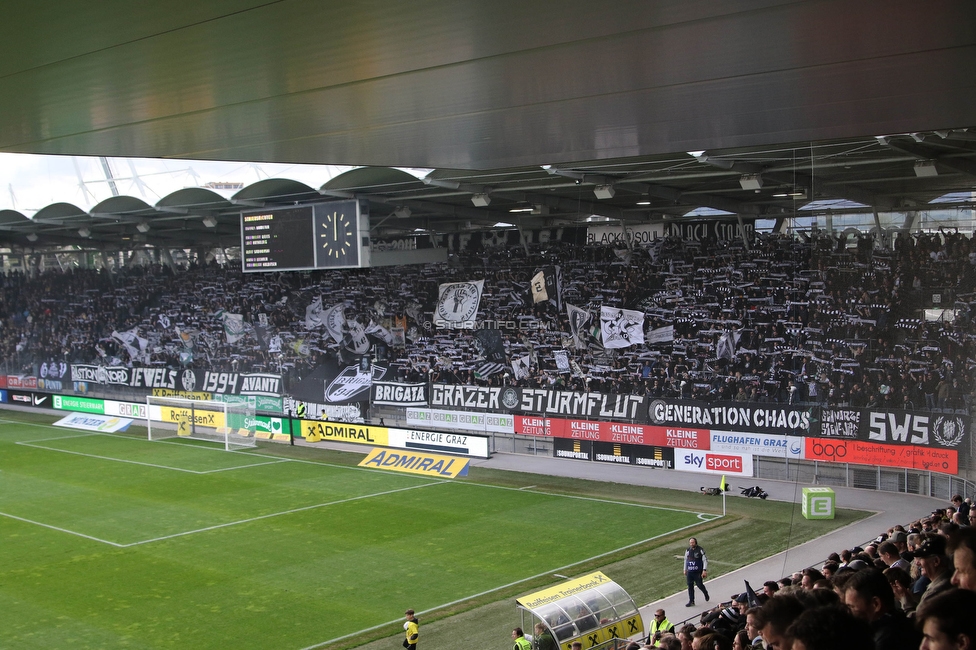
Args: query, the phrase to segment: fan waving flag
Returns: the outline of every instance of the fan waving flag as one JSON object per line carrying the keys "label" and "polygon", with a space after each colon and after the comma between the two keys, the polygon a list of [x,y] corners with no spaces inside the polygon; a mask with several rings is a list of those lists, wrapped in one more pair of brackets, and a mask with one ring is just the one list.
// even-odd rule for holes
{"label": "fan waving flag", "polygon": [[622,348],[644,344],[644,312],[603,306],[601,310],[601,325],[602,341],[605,348],[609,349]]}

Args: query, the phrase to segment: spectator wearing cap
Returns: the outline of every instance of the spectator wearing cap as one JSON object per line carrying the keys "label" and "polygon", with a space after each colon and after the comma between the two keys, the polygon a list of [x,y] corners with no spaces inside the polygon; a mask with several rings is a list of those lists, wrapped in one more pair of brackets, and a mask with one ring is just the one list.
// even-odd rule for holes
{"label": "spectator wearing cap", "polygon": [[970,650],[976,646],[976,616],[972,616],[976,609],[976,594],[967,590],[952,589],[928,600],[918,611],[917,619],[924,638],[919,650]]}
{"label": "spectator wearing cap", "polygon": [[896,607],[894,593],[886,577],[877,569],[867,569],[856,573],[846,582],[844,601],[854,616],[864,621],[870,626],[875,650],[916,650],[920,640],[907,617]]}
{"label": "spectator wearing cap", "polygon": [[976,528],[969,527],[958,531],[950,537],[948,549],[952,554],[953,563],[955,568],[950,583],[962,589],[976,592]]}
{"label": "spectator wearing cap", "polygon": [[915,563],[919,566],[922,576],[928,578],[930,582],[921,596],[919,602],[919,609],[930,598],[951,588],[951,579],[953,571],[951,559],[946,555],[946,537],[936,534],[925,537],[913,554]]}

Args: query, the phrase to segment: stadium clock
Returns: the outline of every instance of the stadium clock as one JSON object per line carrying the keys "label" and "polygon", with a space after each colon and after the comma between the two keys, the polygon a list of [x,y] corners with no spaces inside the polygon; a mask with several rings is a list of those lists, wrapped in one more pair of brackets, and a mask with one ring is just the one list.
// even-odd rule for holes
{"label": "stadium clock", "polygon": [[343,201],[330,204],[317,205],[315,212],[315,230],[316,268],[359,267],[360,261],[359,232],[357,206],[356,201]]}

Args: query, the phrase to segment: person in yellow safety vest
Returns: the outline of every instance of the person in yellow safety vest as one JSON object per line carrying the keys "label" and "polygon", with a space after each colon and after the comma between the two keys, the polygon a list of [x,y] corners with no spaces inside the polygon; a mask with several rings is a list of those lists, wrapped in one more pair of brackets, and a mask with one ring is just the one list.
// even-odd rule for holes
{"label": "person in yellow safety vest", "polygon": [[405,611],[406,622],[404,623],[405,637],[402,645],[407,650],[416,650],[417,642],[419,638],[419,619],[415,618],[413,609],[409,609]]}
{"label": "person in yellow safety vest", "polygon": [[525,638],[524,633],[521,627],[517,627],[512,630],[512,635],[514,642],[513,650],[531,650],[531,643]]}
{"label": "person in yellow safety vest", "polygon": [[660,638],[665,633],[673,632],[674,626],[666,617],[664,609],[659,609],[655,611],[653,620],[650,625],[647,643],[653,647],[660,647]]}

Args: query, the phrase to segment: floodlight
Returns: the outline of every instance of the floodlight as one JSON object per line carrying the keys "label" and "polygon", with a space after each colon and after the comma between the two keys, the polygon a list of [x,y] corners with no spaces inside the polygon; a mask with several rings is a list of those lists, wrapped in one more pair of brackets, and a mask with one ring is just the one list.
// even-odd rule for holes
{"label": "floodlight", "polygon": [[38,235],[35,233],[29,233],[26,237],[27,240],[31,242],[36,242],[38,239]]}
{"label": "floodlight", "polygon": [[141,233],[147,233],[150,229],[150,224],[146,221],[142,221],[137,224],[136,229]]}
{"label": "floodlight", "polygon": [[923,160],[915,162],[914,169],[915,175],[920,178],[925,177],[933,177],[939,175],[935,165],[935,162],[931,160]]}
{"label": "floodlight", "polygon": [[594,193],[597,199],[610,199],[614,197],[615,193],[613,185],[607,184],[605,185],[599,185],[594,188]]}
{"label": "floodlight", "polygon": [[208,228],[214,228],[217,226],[218,222],[217,218],[213,216],[207,216],[203,218],[203,224]]}
{"label": "floodlight", "polygon": [[740,177],[739,183],[742,189],[747,190],[759,190],[762,186],[763,182],[760,174],[745,174]]}
{"label": "floodlight", "polygon": [[394,215],[398,218],[407,218],[411,216],[412,212],[410,208],[406,206],[397,206],[394,211]]}
{"label": "floodlight", "polygon": [[86,227],[83,227],[78,230],[78,234],[82,237],[86,238],[90,237],[91,233],[90,229]]}
{"label": "floodlight", "polygon": [[481,207],[486,207],[490,204],[491,198],[487,193],[477,193],[472,195],[471,200],[474,206]]}

